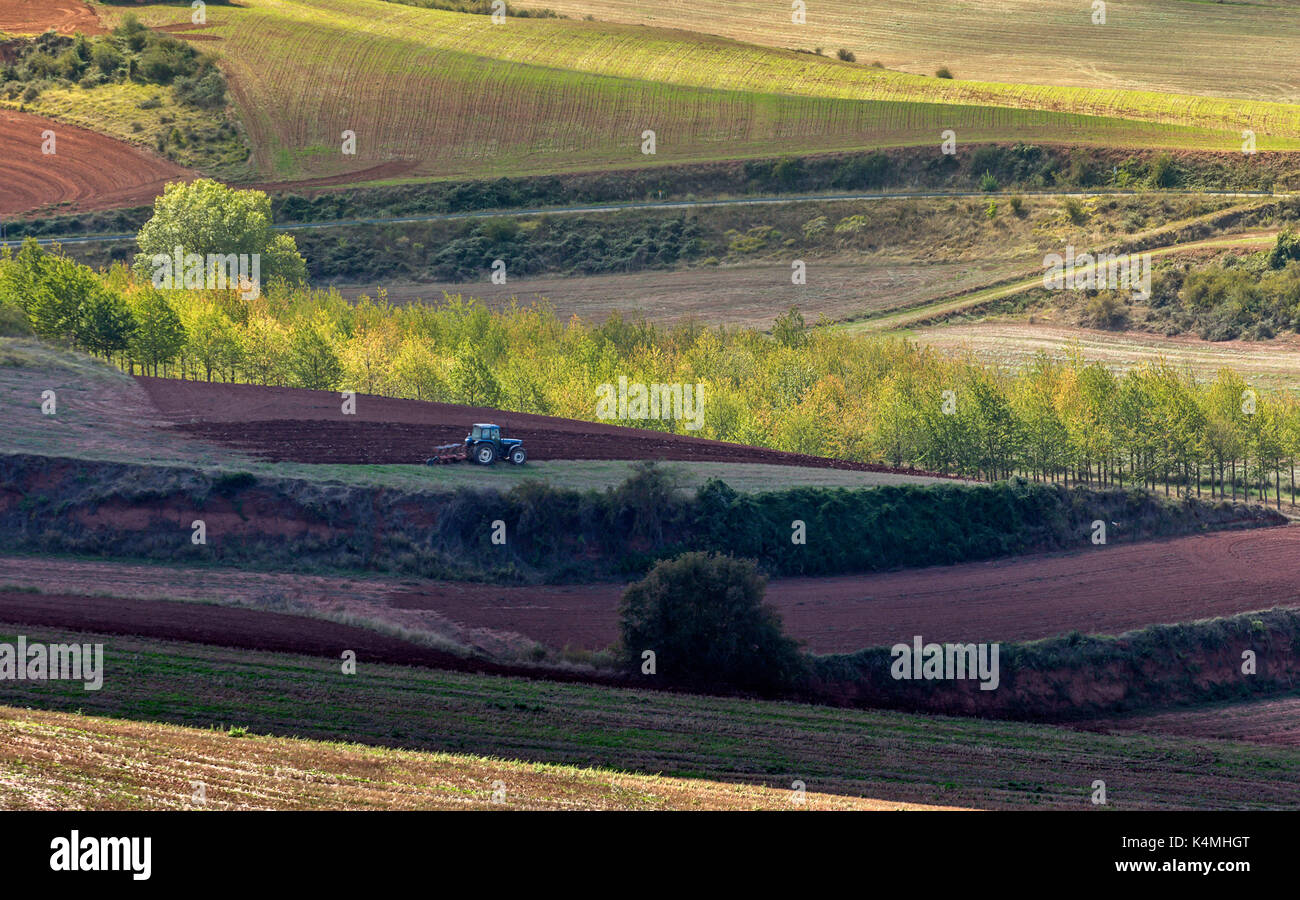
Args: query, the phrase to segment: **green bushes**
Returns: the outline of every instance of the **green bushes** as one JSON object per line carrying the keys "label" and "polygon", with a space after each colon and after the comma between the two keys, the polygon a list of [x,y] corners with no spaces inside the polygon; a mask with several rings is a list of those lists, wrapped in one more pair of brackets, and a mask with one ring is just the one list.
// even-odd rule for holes
{"label": "green bushes", "polygon": [[[1043,640],[999,644],[999,682],[996,690],[982,692],[972,681],[948,680],[908,681],[891,677],[891,648],[869,648],[852,653],[809,657],[803,693],[811,699],[832,699],[852,705],[1010,718],[1068,720],[1182,703],[1238,700],[1294,688],[1300,644],[1300,611],[1275,608],[1269,611],[1172,625],[1154,625],[1117,636],[1071,633]],[[1247,651],[1252,651],[1255,669],[1248,674],[1242,671]]]}
{"label": "green bushes", "polygon": [[110,81],[127,81],[173,87],[178,102],[205,109],[219,108],[225,104],[225,80],[213,57],[203,54],[187,42],[146,28],[133,15],[128,15],[123,23],[109,34],[89,38],[83,34],[68,36],[48,32],[33,38],[9,42],[9,61],[0,67],[0,82],[28,85],[22,97],[29,103],[39,94],[42,83],[56,79],[67,83],[80,82],[89,87]]}
{"label": "green bushes", "polygon": [[[1209,507],[1199,504],[1178,511],[1141,492],[1094,491],[1013,480],[990,485],[912,486],[884,487],[861,491],[843,489],[803,488],[761,494],[740,494],[715,478],[698,491],[689,533],[691,546],[758,560],[768,572],[784,576],[822,575],[948,564],[1037,550],[1088,546],[1090,524],[1097,519],[1125,521],[1124,528],[1112,527],[1107,539],[1112,543],[1195,529],[1197,521],[1216,517]],[[792,543],[792,522],[802,522],[806,544]]]}
{"label": "green bushes", "polygon": [[1292,228],[1286,227],[1279,233],[1274,246],[1268,255],[1268,264],[1271,269],[1282,269],[1291,261],[1300,260],[1300,236]]}
{"label": "green bushes", "polygon": [[[1194,268],[1170,266],[1160,270],[1154,279],[1151,319],[1158,323],[1168,323],[1167,330],[1193,331],[1206,340],[1229,340],[1243,337],[1256,339],[1270,337],[1277,332],[1300,329],[1300,261],[1288,260],[1280,267],[1273,265],[1288,251],[1275,248],[1272,252],[1242,259],[1231,259]],[[1278,244],[1285,247],[1285,238],[1280,234]]]}
{"label": "green bushes", "polygon": [[[537,583],[642,575],[660,561],[693,550],[750,559],[772,575],[822,575],[952,563],[1028,551],[1088,545],[1088,524],[1098,517],[1126,523],[1109,534],[1111,543],[1236,524],[1272,524],[1280,519],[1254,507],[1212,508],[1198,504],[1164,505],[1144,493],[1072,491],[1045,485],[914,486],[858,490],[807,488],[743,496],[716,479],[692,496],[679,490],[664,471],[645,464],[618,488],[580,492],[528,481],[506,494],[490,490],[414,493],[228,473],[26,456],[0,456],[0,481],[17,486],[42,484],[31,508],[0,515],[0,540],[17,551],[109,553],[126,557],[195,560],[184,510],[200,507],[273,510],[277,524],[266,533],[251,527],[229,535],[211,531],[201,560],[312,570],[367,569],[433,577]],[[138,508],[137,523],[156,516],[154,524],[125,527],[114,524],[122,517],[103,517],[91,528],[81,514],[107,504]],[[506,544],[491,541],[497,520],[505,523]],[[792,542],[794,521],[804,522],[805,543]]]}
{"label": "green bushes", "polygon": [[762,602],[766,580],[751,561],[692,551],[654,566],[645,578],[626,589],[621,606],[621,657],[629,672],[652,676],[673,685],[714,690],[731,688],[769,692],[792,686],[801,675],[803,663],[794,641],[783,635],[779,614]]}

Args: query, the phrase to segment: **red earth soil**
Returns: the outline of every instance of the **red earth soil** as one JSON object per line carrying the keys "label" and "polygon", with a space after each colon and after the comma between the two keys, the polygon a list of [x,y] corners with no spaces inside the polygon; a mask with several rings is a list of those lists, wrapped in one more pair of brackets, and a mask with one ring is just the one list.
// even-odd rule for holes
{"label": "red earth soil", "polygon": [[[126,143],[54,120],[0,109],[0,215],[14,215],[61,203],[59,213],[150,204],[169,181],[187,180],[192,176],[179,166]],[[56,153],[43,154],[43,131],[54,131]]]}
{"label": "red earth soil", "polygon": [[1214,738],[1227,740],[1300,747],[1300,696],[1274,699],[1260,699],[1228,704],[1211,704],[1138,715],[1130,715],[1099,719],[1078,725],[1079,729],[1109,733],[1141,732],[1196,738]]}
{"label": "red earth soil", "polygon": [[358,394],[355,415],[343,416],[339,393],[141,377],[137,379],[161,414],[185,432],[272,460],[312,463],[393,464],[424,462],[433,446],[462,441],[471,423],[490,422],[500,425],[509,436],[522,438],[531,459],[630,460],[636,459],[759,463],[883,472],[907,472],[882,466],[777,451],[649,430],[490,409]]}
{"label": "red earth soil", "polygon": [[[1156,623],[1174,623],[1300,603],[1300,589],[1294,574],[1300,566],[1300,527],[1278,527],[1098,548],[1071,554],[1041,554],[1006,560],[861,576],[773,580],[766,598],[782,615],[787,631],[814,652],[839,652],[909,641],[918,634],[928,641],[1010,641],[1048,637],[1072,631],[1113,634]],[[93,561],[42,560],[40,582],[24,573],[24,558],[0,558],[0,579],[10,584],[58,585],[70,593],[108,592],[123,597],[152,600],[178,594],[250,603],[272,593],[312,608],[437,632],[487,651],[528,645],[519,636],[555,647],[604,648],[617,637],[620,583],[529,587],[313,576],[267,575],[222,569],[175,569]],[[71,606],[66,617],[42,618],[39,623],[197,640],[184,631],[138,632],[135,618],[112,619],[116,601],[95,602],[105,617],[86,623]],[[39,595],[19,593],[0,605],[0,620],[17,621],[21,609],[42,609]],[[188,606],[200,619],[220,607]],[[218,630],[212,642],[225,642]]]}
{"label": "red earth soil", "polygon": [[[1276,527],[1106,547],[1070,554],[1040,554],[1009,559],[863,576],[780,579],[770,582],[766,599],[781,614],[786,631],[814,652],[841,652],[911,641],[916,634],[935,642],[1021,641],[1078,631],[1113,635],[1155,623],[1175,623],[1283,606],[1300,605],[1300,527]],[[465,627],[514,632],[555,647],[602,648],[617,638],[620,585],[586,585],[544,589],[496,588],[496,601],[484,602],[483,591],[465,592],[435,587],[394,592],[389,602],[402,609],[429,609]]]}
{"label": "red earth soil", "polygon": [[105,31],[94,11],[81,0],[0,0],[0,32],[11,34],[38,34],[51,29],[63,34],[78,32],[89,34],[99,34]]}
{"label": "red earth soil", "polygon": [[[158,600],[144,600],[65,594],[41,594],[0,591],[0,628],[0,632],[33,625],[106,635],[128,635],[279,653],[292,653],[340,659],[344,650],[354,650],[358,662],[371,662],[507,675],[537,676],[537,668],[505,665],[472,658],[467,659],[357,627],[273,612]],[[546,677],[552,680],[621,684],[623,680],[567,671],[548,671]],[[111,644],[104,649],[111,668]]]}

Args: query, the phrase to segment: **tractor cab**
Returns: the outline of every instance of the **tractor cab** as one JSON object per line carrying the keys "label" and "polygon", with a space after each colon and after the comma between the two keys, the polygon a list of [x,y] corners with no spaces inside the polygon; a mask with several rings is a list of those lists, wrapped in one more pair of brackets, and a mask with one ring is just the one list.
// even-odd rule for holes
{"label": "tractor cab", "polygon": [[522,439],[502,438],[500,426],[488,423],[475,423],[465,440],[466,457],[483,465],[490,465],[499,458],[506,458],[514,465],[521,465],[527,460]]}

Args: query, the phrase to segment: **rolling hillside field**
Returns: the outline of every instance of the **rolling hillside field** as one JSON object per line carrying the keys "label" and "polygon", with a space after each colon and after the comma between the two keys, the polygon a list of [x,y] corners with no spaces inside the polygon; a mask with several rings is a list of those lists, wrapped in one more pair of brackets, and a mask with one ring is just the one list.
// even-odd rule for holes
{"label": "rolling hillside field", "polygon": [[1020,368],[1031,364],[1039,352],[1061,360],[1074,352],[1119,372],[1162,358],[1175,366],[1189,368],[1199,380],[1210,380],[1222,368],[1231,368],[1250,378],[1250,383],[1269,389],[1300,389],[1300,343],[1293,336],[1269,341],[1205,341],[1190,337],[1169,337],[1134,331],[1106,331],[1007,321],[991,321],[986,323],[954,324],[917,329],[910,335],[920,343],[954,353],[969,352],[988,364]]}
{"label": "rolling hillside field", "polygon": [[[918,810],[951,808],[784,790],[769,787],[694,778],[670,778],[605,769],[517,762],[470,755],[405,751],[351,744],[244,735],[234,730],[201,729],[0,707],[0,810],[37,809],[140,810],[359,809],[696,810]],[[197,800],[193,782],[204,786]]]}
{"label": "rolling hillside field", "polygon": [[[215,883],[436,871],[487,871],[502,853],[526,882],[576,872],[572,851],[533,865],[537,816],[490,817],[488,837],[434,819],[455,811],[936,811],[981,826],[941,851],[948,864],[1008,883],[1158,870],[1122,862],[1168,860],[1131,835],[1188,835],[1184,872],[1266,872],[1287,833],[1240,812],[1300,808],[1300,0],[504,0],[102,0],[0,0],[0,810],[60,813],[12,819],[0,855],[6,873],[139,869],[156,834],[157,883],[201,872]],[[937,841],[942,816],[730,817],[724,824],[751,847],[826,853],[818,826],[874,851],[869,870]],[[568,847],[618,859],[670,836],[666,860],[713,840],[714,818],[567,816],[539,823]],[[1181,814],[1144,830],[1135,813]],[[213,853],[238,832],[239,853]]]}
{"label": "rolling hillside field", "polygon": [[821,45],[830,56],[842,47],[856,54],[860,62],[880,62],[890,69],[931,76],[939,66],[948,66],[957,77],[986,81],[1167,92],[1293,102],[1300,100],[1300,5],[1292,0],[1255,0],[1213,4],[1196,0],[1133,0],[1108,4],[1105,24],[1092,24],[1093,3],[1070,0],[821,0],[809,1],[805,25],[792,24],[790,5],[762,0],[520,0],[515,5],[525,9],[549,9],[577,19],[589,15],[600,21],[687,29],[772,47],[811,49]]}
{"label": "rolling hillside field", "polygon": [[[207,28],[177,34],[204,38],[204,49],[219,54],[232,77],[232,91],[253,144],[256,167],[269,179],[352,176],[360,180],[569,171],[882,146],[938,145],[942,131],[952,128],[963,142],[1018,140],[1140,147],[1239,149],[1242,128],[1255,130],[1261,150],[1300,148],[1300,106],[1103,89],[944,81],[685,32],[566,19],[513,19],[494,27],[489,17],[422,9],[376,0],[250,0],[245,7],[210,7]],[[137,10],[153,26],[176,22],[175,7],[154,5]],[[358,135],[355,156],[340,152],[345,129]],[[642,154],[641,143],[646,129],[656,132],[656,154]],[[101,7],[110,18],[125,14],[122,7]]]}
{"label": "rolling hillside field", "polygon": [[[1101,735],[1053,726],[568,684],[360,662],[356,676],[341,675],[337,660],[86,633],[76,640],[104,642],[106,674],[103,690],[86,693],[79,684],[18,682],[5,694],[6,705],[72,713],[207,728],[455,754],[653,774],[665,777],[786,788],[798,779],[811,792],[935,805],[995,809],[1091,809],[1090,782],[1106,778],[1114,809],[1265,809],[1292,804],[1300,779],[1300,754],[1293,748],[1147,735]],[[73,640],[72,633],[46,628],[26,631],[32,640]],[[88,730],[131,732],[126,726],[92,720]],[[258,754],[261,743],[245,738],[249,754]],[[0,627],[12,639],[14,626]]]}

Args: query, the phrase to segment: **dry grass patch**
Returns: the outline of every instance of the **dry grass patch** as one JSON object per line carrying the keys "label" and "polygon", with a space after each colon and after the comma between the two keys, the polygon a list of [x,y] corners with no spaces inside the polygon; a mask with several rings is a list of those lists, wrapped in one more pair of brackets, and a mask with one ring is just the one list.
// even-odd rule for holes
{"label": "dry grass patch", "polygon": [[[253,809],[436,810],[487,809],[569,810],[911,810],[948,808],[807,792],[801,805],[794,802],[792,791],[750,785],[625,773],[604,769],[529,763],[472,756],[395,750],[359,745],[244,735],[237,729],[219,731],[0,707],[0,809],[84,810],[165,809],[249,810]],[[197,784],[202,784],[202,801],[196,800]]]}

